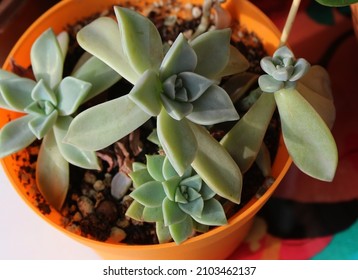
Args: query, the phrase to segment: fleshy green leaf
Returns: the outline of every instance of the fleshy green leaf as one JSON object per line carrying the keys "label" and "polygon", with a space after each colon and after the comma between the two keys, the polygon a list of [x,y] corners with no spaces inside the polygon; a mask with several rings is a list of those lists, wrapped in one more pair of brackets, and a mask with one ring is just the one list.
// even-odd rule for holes
{"label": "fleshy green leaf", "polygon": [[191,217],[187,215],[186,219],[179,223],[175,224],[169,226],[169,230],[172,237],[177,244],[179,244],[183,242],[189,238],[194,234],[194,223]]}
{"label": "fleshy green leaf", "polygon": [[152,181],[144,184],[137,188],[131,192],[130,196],[141,204],[142,204],[147,207],[158,207],[162,205],[163,200],[166,196],[161,183],[156,181]]}
{"label": "fleshy green leaf", "polygon": [[161,155],[148,155],[146,156],[147,164],[147,169],[152,178],[156,181],[162,182],[166,179],[163,176],[162,172],[164,160],[165,157]]}
{"label": "fleshy green leaf", "polygon": [[163,57],[163,49],[161,37],[155,25],[147,18],[133,10],[116,6],[114,8],[116,19],[117,17],[120,33],[120,44],[122,44],[124,54],[127,58],[130,64],[137,73],[141,74],[149,69],[158,70]]}
{"label": "fleshy green leaf", "polygon": [[38,38],[32,46],[30,56],[31,54],[31,62],[33,71],[37,81],[43,79],[48,86],[52,89],[54,89],[62,79],[64,58],[61,48],[54,33],[53,33],[52,29],[48,29]]}
{"label": "fleshy green leaf", "polygon": [[131,178],[133,182],[134,187],[136,188],[141,185],[147,182],[152,181],[153,181],[153,179],[146,168],[142,169],[136,170],[130,173],[129,175]]}
{"label": "fleshy green leaf", "polygon": [[351,4],[353,4],[357,2],[357,0],[315,0],[319,3],[326,6],[338,7],[347,6]]}
{"label": "fleshy green leaf", "polygon": [[121,76],[106,64],[100,60],[96,57],[92,56],[73,73],[72,76],[80,80],[88,82],[92,85],[90,92],[87,95],[84,102],[90,99],[109,88],[109,87],[113,85],[121,79]]}
{"label": "fleshy green leaf", "polygon": [[203,209],[204,209],[204,202],[202,198],[200,197],[198,198],[185,204],[183,203],[178,203],[179,208],[184,212],[192,217],[201,217]]}
{"label": "fleshy green leaf", "polygon": [[8,79],[0,80],[0,106],[3,108],[23,112],[25,108],[33,102],[31,97],[31,93],[36,84],[33,80],[28,79],[24,78],[10,78]]}
{"label": "fleshy green leaf", "polygon": [[147,222],[152,222],[163,221],[163,217],[162,206],[157,206],[159,207],[144,207],[143,214],[143,220]]}
{"label": "fleshy green leaf", "polygon": [[72,77],[65,77],[60,83],[56,91],[58,103],[57,105],[57,109],[60,116],[67,116],[73,114],[78,108],[82,103],[89,93],[91,88],[91,84],[87,82],[82,81]]}
{"label": "fleshy green leaf", "polygon": [[0,157],[2,158],[6,156],[16,152],[26,147],[32,143],[36,138],[36,137],[29,128],[28,123],[34,116],[25,115],[8,123],[3,127],[1,128],[0,133]]}
{"label": "fleshy green leaf", "polygon": [[35,136],[39,139],[41,139],[47,134],[49,130],[51,130],[57,120],[58,114],[56,110],[53,110],[51,114],[47,115],[39,115],[34,117],[30,120],[28,124],[30,129]]}
{"label": "fleshy green leaf", "polygon": [[183,34],[179,34],[171,47],[165,56],[162,63],[160,67],[160,76],[163,81],[175,74],[179,74],[179,73],[188,71],[193,72],[197,64],[197,57],[193,48],[189,44],[185,38]]}
{"label": "fleshy green leaf", "polygon": [[163,211],[164,224],[167,226],[179,223],[186,219],[187,215],[187,214],[182,211],[179,207],[177,203],[172,201],[167,198],[166,197],[163,201],[162,209]]}
{"label": "fleshy green leaf", "polygon": [[120,75],[132,83],[135,84],[140,75],[132,67],[124,54],[120,40],[121,35],[117,24],[112,18],[102,17],[97,19],[80,30],[77,34],[77,40],[80,46],[88,52],[95,56],[111,67],[113,69]]}
{"label": "fleshy green leaf", "polygon": [[162,110],[158,117],[157,122],[157,130],[159,139],[162,146],[169,160],[173,167],[179,175],[183,175],[183,174],[188,168],[194,159],[197,149],[198,144],[192,131],[189,125],[189,122],[185,119],[178,121],[175,120],[168,115],[165,110]]}
{"label": "fleshy green leaf", "polygon": [[210,78],[215,78],[218,74],[224,70],[228,63],[230,55],[230,43],[231,29],[222,29],[220,30],[214,30],[206,32],[197,37],[191,41],[191,45],[195,52],[198,58],[197,66],[195,72],[205,77]]}
{"label": "fleshy green leaf", "polygon": [[218,80],[222,77],[236,74],[241,73],[245,71],[249,68],[250,65],[248,60],[241,53],[237,48],[231,45],[230,46],[230,53],[229,60],[226,66],[220,73],[215,76],[213,76],[213,79]]}
{"label": "fleshy green leaf", "polygon": [[63,57],[66,57],[68,49],[70,39],[69,36],[68,32],[64,31],[61,31],[56,37],[59,44],[60,48],[62,52]]}
{"label": "fleshy green leaf", "polygon": [[236,203],[240,203],[242,184],[242,176],[239,168],[227,151],[211,136],[205,128],[194,124],[190,124],[194,133],[195,133],[196,141],[199,143],[196,155],[192,165],[195,170],[210,188],[219,195],[227,199]]}
{"label": "fleshy green leaf", "polygon": [[159,243],[166,243],[172,240],[172,238],[169,231],[169,227],[165,226],[164,224],[165,223],[161,221],[156,223],[156,232],[158,239]]}
{"label": "fleshy green leaf", "polygon": [[130,92],[128,96],[134,102],[144,111],[151,116],[155,116],[159,115],[161,108],[162,108],[160,100],[160,94],[162,91],[162,86],[158,76],[156,72],[151,70],[147,70],[139,79]]}
{"label": "fleshy green leaf", "polygon": [[178,175],[177,173],[171,164],[167,157],[166,156],[163,165],[163,175],[166,181],[174,177],[177,177]]}
{"label": "fleshy green leaf", "polygon": [[42,194],[48,203],[54,207],[55,209],[60,210],[64,202],[68,191],[69,185],[69,164],[62,156],[59,150],[55,139],[52,130],[44,137],[39,153],[37,162],[36,175],[36,179],[39,190]]}
{"label": "fleshy green leaf", "polygon": [[198,192],[200,191],[202,184],[202,180],[199,175],[195,175],[184,179],[181,181],[181,185],[187,186],[194,189]]}
{"label": "fleshy green leaf", "polygon": [[163,187],[167,197],[169,199],[172,201],[175,201],[175,196],[181,179],[179,176],[175,176],[163,182]]}
{"label": "fleshy green leaf", "polygon": [[19,76],[11,72],[1,69],[0,70],[0,81],[2,81],[8,79],[15,79],[20,78]]}
{"label": "fleshy green leaf", "polygon": [[265,74],[259,77],[258,82],[260,87],[263,92],[272,93],[273,93],[283,88],[284,86],[284,82],[275,80],[274,78],[269,75]]}
{"label": "fleshy green leaf", "polygon": [[140,221],[143,219],[143,212],[145,207],[143,205],[136,201],[132,201],[132,202],[128,208],[125,214],[127,216],[135,220]]}
{"label": "fleshy green leaf", "polygon": [[184,88],[186,89],[188,98],[187,102],[192,102],[196,100],[202,96],[213,84],[213,81],[210,80],[202,76],[195,73],[189,72],[183,72],[179,74],[178,73],[178,78],[181,79]]}
{"label": "fleshy green leaf", "polygon": [[63,143],[63,139],[67,132],[69,126],[72,120],[72,117],[69,116],[65,117],[59,117],[54,127],[54,134],[60,151],[62,155],[66,160],[74,165],[87,169],[95,169],[99,170],[100,168],[97,157],[95,152],[81,150],[69,144]]}
{"label": "fleshy green leaf", "polygon": [[227,221],[224,210],[222,206],[216,199],[212,198],[212,199],[204,201],[204,207],[201,216],[193,216],[194,219],[198,222],[202,224],[213,226],[218,226],[227,224]]}
{"label": "fleshy green leaf", "polygon": [[127,135],[144,123],[151,117],[147,114],[126,96],[118,98],[90,108],[76,116],[70,125],[68,133],[65,138],[64,141],[85,150],[99,150],[108,146]]}
{"label": "fleshy green leaf", "polygon": [[179,102],[175,100],[173,100],[162,94],[161,97],[162,103],[165,109],[170,116],[174,119],[178,121],[179,121],[186,117],[189,113],[191,113],[193,109],[193,105],[191,103],[185,102]]}
{"label": "fleshy green leaf", "polygon": [[274,94],[280,115],[284,140],[290,155],[298,168],[312,177],[325,181],[332,181],[336,170],[338,159],[338,154],[335,141],[328,127],[318,114],[306,100],[301,96],[297,90],[284,89]]}
{"label": "fleshy green leaf", "polygon": [[263,141],[266,131],[276,107],[275,99],[272,94],[265,94],[264,92],[249,110],[223,138],[220,142],[223,146],[230,154],[239,166],[241,171],[244,173],[249,169],[255,160]]}
{"label": "fleshy green leaf", "polygon": [[198,99],[192,103],[193,105],[193,111],[186,117],[190,120],[195,123],[203,125],[210,125],[222,122],[236,120],[240,118],[230,98],[226,92],[220,87],[216,85],[213,85]]}
{"label": "fleshy green leaf", "polygon": [[57,105],[57,99],[55,94],[53,90],[50,88],[48,86],[43,79],[40,79],[34,88],[31,94],[33,100],[36,101],[46,101],[50,102],[54,105]]}

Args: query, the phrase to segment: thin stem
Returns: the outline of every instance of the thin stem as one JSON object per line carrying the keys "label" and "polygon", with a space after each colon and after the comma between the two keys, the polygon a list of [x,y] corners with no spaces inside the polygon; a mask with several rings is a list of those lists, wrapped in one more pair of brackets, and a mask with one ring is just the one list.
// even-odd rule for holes
{"label": "thin stem", "polygon": [[289,35],[293,24],[298,10],[300,5],[301,0],[293,0],[285,25],[283,29],[280,41],[280,46],[282,46],[286,44]]}

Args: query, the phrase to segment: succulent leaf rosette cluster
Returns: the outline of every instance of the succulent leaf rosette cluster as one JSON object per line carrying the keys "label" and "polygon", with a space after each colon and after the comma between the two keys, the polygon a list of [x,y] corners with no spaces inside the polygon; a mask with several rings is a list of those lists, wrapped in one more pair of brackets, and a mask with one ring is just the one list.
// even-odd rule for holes
{"label": "succulent leaf rosette cluster", "polygon": [[76,71],[70,76],[62,78],[63,66],[68,46],[69,38],[67,32],[61,32],[57,38],[51,29],[47,29],[34,43],[31,50],[31,66],[36,80],[25,78],[4,70],[0,70],[0,107],[13,111],[20,112],[24,115],[6,124],[0,131],[0,156],[4,157],[20,150],[28,146],[37,139],[43,140],[37,162],[36,177],[38,188],[47,200],[57,209],[61,208],[66,196],[69,185],[69,163],[88,169],[99,169],[97,157],[93,151],[86,151],[68,144],[62,141],[77,109],[82,103],[98,94],[119,80],[119,75],[106,65],[94,57],[90,58],[83,64],[78,66]]}
{"label": "succulent leaf rosette cluster", "polygon": [[[105,62],[123,77],[134,85],[128,94],[91,108],[78,115],[71,124],[64,141],[87,150],[97,150],[105,147],[122,138],[145,123],[151,118],[155,116],[159,141],[170,162],[178,174],[182,175],[191,165],[216,192],[228,199],[239,203],[242,182],[241,173],[237,166],[225,149],[216,143],[209,134],[200,132],[203,125],[212,125],[220,122],[236,120],[240,118],[235,109],[229,96],[217,83],[222,77],[246,70],[248,63],[238,50],[230,45],[231,29],[215,30],[205,32],[189,42],[181,33],[166,53],[159,32],[153,23],[147,18],[132,10],[120,7],[114,7],[115,13],[118,23],[113,19],[104,17],[96,20],[81,30],[77,36],[78,43],[87,51]],[[209,155],[205,157],[200,156],[213,149],[219,150],[221,162]],[[207,171],[216,169],[215,175]],[[207,139],[201,143],[198,137]]]}
{"label": "succulent leaf rosette cluster", "polygon": [[160,244],[172,240],[179,244],[191,237],[197,232],[204,232],[208,230],[210,226],[217,226],[226,224],[227,222],[224,210],[219,201],[215,198],[216,194],[207,185],[195,171],[190,167],[186,170],[182,176],[179,176],[165,155],[151,155],[147,157],[147,164],[137,163],[133,163],[134,170],[130,175],[133,181],[134,189],[130,195],[134,200],[127,211],[126,215],[136,220],[156,223],[156,231]]}

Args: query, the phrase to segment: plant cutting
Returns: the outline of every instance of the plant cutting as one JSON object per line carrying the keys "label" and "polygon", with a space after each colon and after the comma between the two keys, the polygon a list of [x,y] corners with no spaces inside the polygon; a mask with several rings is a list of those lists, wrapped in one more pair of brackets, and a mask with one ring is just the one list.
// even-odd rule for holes
{"label": "plant cutting", "polygon": [[[120,76],[133,85],[128,91],[110,100],[89,108],[73,117],[66,127],[67,135],[61,138],[61,143],[92,154],[134,133],[143,126],[152,125],[150,137],[158,146],[152,155],[147,155],[145,162],[131,163],[129,173],[120,168],[116,182],[111,185],[115,193],[128,193],[133,200],[126,214],[133,219],[155,223],[157,235],[160,242],[173,240],[180,245],[170,245],[169,250],[188,250],[188,246],[206,235],[211,236],[217,230],[210,228],[227,223],[224,210],[225,206],[240,203],[244,176],[253,165],[258,165],[269,187],[273,177],[277,177],[277,171],[272,170],[267,148],[263,140],[277,105],[282,127],[283,138],[295,163],[305,172],[321,180],[332,180],[337,162],[337,151],[328,127],[332,125],[334,107],[329,95],[324,92],[320,82],[328,79],[324,70],[319,67],[310,67],[304,59],[296,59],[288,47],[281,47],[270,57],[265,57],[260,64],[266,73],[262,76],[245,72],[248,66],[246,59],[230,44],[231,30],[226,28],[205,31],[191,38],[179,33],[172,44],[163,46],[157,27],[145,17],[131,10],[117,6],[114,9],[117,22],[110,18],[99,18],[83,28],[78,34],[77,39],[82,48],[93,55],[92,59],[112,69],[108,72],[116,79]],[[215,139],[213,133],[226,124],[223,135]],[[91,79],[80,77],[88,83],[92,83]],[[266,200],[271,191],[267,191],[264,196]],[[114,199],[121,199],[120,195],[114,195]],[[86,70],[86,63],[79,68]],[[208,45],[216,47],[214,52]],[[208,233],[197,235],[210,229]],[[254,83],[258,79],[258,86]]]}

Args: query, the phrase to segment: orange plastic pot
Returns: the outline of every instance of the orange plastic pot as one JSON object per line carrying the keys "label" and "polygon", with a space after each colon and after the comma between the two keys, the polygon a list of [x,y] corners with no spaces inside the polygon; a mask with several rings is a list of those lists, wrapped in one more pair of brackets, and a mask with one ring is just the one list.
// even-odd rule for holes
{"label": "orange plastic pot", "polygon": [[[247,205],[230,219],[227,225],[216,228],[206,233],[191,239],[179,245],[171,243],[156,245],[129,245],[95,241],[65,230],[61,225],[61,215],[53,209],[50,214],[43,215],[36,206],[36,201],[18,177],[19,164],[14,156],[8,156],[2,160],[3,167],[18,193],[29,206],[34,211],[55,228],[74,239],[96,250],[103,258],[110,259],[223,259],[229,256],[242,241],[248,233],[255,215],[272,194],[292,163],[281,138],[279,150],[273,165],[273,174],[276,180],[266,193],[260,199],[252,198]],[[128,2],[124,0],[76,0],[60,2],[40,17],[23,35],[14,47],[8,57],[3,68],[9,70],[9,62],[12,57],[17,63],[25,67],[30,65],[30,48],[37,37],[48,28],[52,27],[56,32],[60,32],[65,26],[113,5]],[[271,54],[279,43],[279,32],[271,21],[257,8],[246,0],[236,0],[227,2],[226,8],[231,12],[232,16],[236,18],[251,31],[255,31],[261,39],[266,49]],[[17,118],[17,113],[0,110],[0,126],[4,125],[10,118]],[[184,3],[189,2],[200,4],[201,0],[193,1],[180,1]],[[137,4],[142,2],[136,0]]]}

